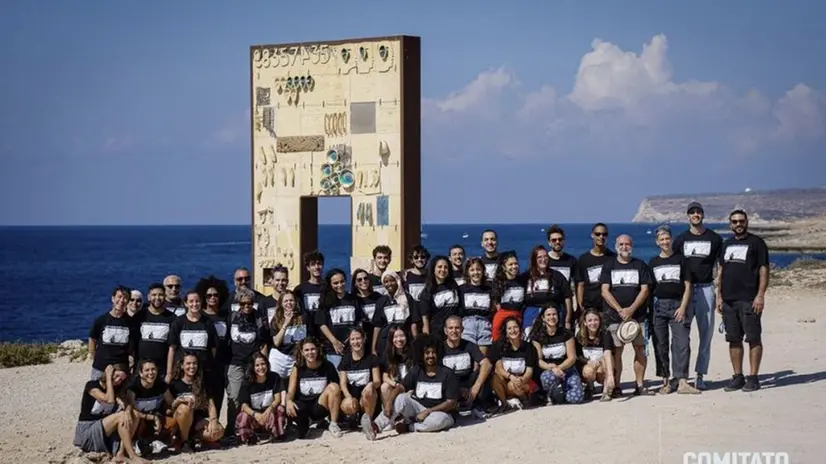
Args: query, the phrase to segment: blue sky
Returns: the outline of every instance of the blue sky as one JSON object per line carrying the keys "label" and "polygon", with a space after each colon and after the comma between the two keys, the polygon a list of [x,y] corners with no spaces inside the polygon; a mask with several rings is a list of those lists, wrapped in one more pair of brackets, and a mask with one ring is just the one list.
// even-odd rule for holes
{"label": "blue sky", "polygon": [[[645,195],[826,185],[826,33],[822,28],[826,2],[806,1],[621,1],[530,1],[491,2],[484,8],[476,1],[219,2],[149,1],[5,0],[0,9],[0,224],[249,224],[249,45],[399,34],[421,35],[423,72],[423,222],[581,222],[629,220]],[[347,222],[349,214],[340,200],[322,201],[322,222]]]}

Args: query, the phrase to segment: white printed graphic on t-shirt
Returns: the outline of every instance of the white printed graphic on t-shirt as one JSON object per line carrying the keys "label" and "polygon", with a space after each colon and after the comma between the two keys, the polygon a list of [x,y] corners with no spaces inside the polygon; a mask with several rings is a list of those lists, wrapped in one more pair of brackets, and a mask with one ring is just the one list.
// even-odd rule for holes
{"label": "white printed graphic on t-shirt", "polygon": [[683,255],[686,257],[700,257],[704,258],[709,256],[711,253],[711,241],[688,241],[683,243]]}
{"label": "white printed graphic on t-shirt", "polygon": [[182,307],[176,307],[172,309],[174,310],[173,311],[175,315],[176,316],[181,316],[185,314],[186,312],[186,308]]}
{"label": "white printed graphic on t-shirt", "polygon": [[271,308],[267,308],[267,320],[270,324],[276,312],[277,308],[275,307],[269,307]]}
{"label": "white printed graphic on t-shirt", "polygon": [[725,262],[739,262],[744,263],[746,262],[749,249],[749,245],[745,244],[739,244],[737,245],[729,245],[725,250],[724,258]]}
{"label": "white printed graphic on t-shirt", "polygon": [[550,288],[550,283],[549,279],[545,278],[540,278],[530,283],[529,291],[533,293],[542,292],[547,292]]}
{"label": "white printed graphic on t-shirt", "polygon": [[231,328],[230,336],[231,340],[235,343],[247,345],[255,342],[257,336],[257,332],[242,331],[240,325],[233,324]]}
{"label": "white printed graphic on t-shirt", "polygon": [[304,309],[310,312],[316,312],[319,308],[320,294],[305,294],[304,297]]}
{"label": "white printed graphic on t-shirt", "polygon": [[266,390],[261,392],[250,395],[250,405],[253,410],[259,411],[265,408],[269,407],[273,400],[273,390]]}
{"label": "white printed graphic on t-shirt", "polygon": [[419,399],[442,400],[442,382],[430,382],[418,381],[416,385],[415,392],[415,397]]}
{"label": "white printed graphic on t-shirt", "polygon": [[635,269],[620,269],[618,270],[611,270],[611,285],[614,287],[631,286],[631,287],[639,285],[639,272]]}
{"label": "white printed graphic on t-shirt", "polygon": [[326,378],[322,377],[316,377],[312,378],[304,378],[300,379],[299,386],[300,391],[302,395],[307,396],[312,396],[319,395],[323,392],[326,387],[328,382]]}
{"label": "white printed graphic on t-shirt", "polygon": [[489,264],[485,264],[485,276],[487,280],[493,280],[495,277],[495,275],[498,265],[497,263],[491,263]]}
{"label": "white printed graphic on t-shirt", "polygon": [[213,325],[216,331],[218,338],[223,339],[226,337],[227,331],[227,323],[224,321],[214,321]]}
{"label": "white printed graphic on t-shirt", "polygon": [[421,294],[425,287],[425,283],[414,283],[408,285],[408,291],[410,295],[414,300],[419,301]]}
{"label": "white printed graphic on t-shirt", "polygon": [[433,297],[435,307],[440,308],[444,307],[458,304],[458,296],[455,291],[451,290],[443,290],[443,291],[436,293]]}
{"label": "white printed graphic on t-shirt", "polygon": [[679,265],[663,265],[655,267],[653,270],[657,282],[680,282],[680,277],[681,269]]}
{"label": "white printed graphic on t-shirt", "polygon": [[546,360],[550,359],[557,358],[557,359],[566,357],[567,351],[565,343],[557,343],[555,344],[543,345],[542,350],[543,358]]}
{"label": "white printed graphic on t-shirt", "polygon": [[551,269],[555,270],[561,273],[566,279],[566,280],[570,281],[570,273],[571,271],[569,267],[551,267]]}
{"label": "white printed graphic on t-shirt", "polygon": [[203,330],[183,330],[180,334],[180,346],[185,349],[205,350],[208,344],[208,333]]}
{"label": "white printed graphic on t-shirt", "polygon": [[457,285],[460,286],[464,284],[465,283],[465,279],[462,277],[457,277],[454,279]]}
{"label": "white printed graphic on t-shirt", "polygon": [[96,400],[91,409],[91,414],[96,415],[107,415],[113,413],[118,405],[115,403],[111,404],[105,403],[99,402],[101,401]]}
{"label": "white printed graphic on t-shirt", "polygon": [[398,374],[398,379],[395,380],[402,380],[406,377],[408,373],[408,369],[407,365],[402,363],[397,366]]}
{"label": "white printed graphic on t-shirt", "polygon": [[347,306],[339,306],[332,308],[329,310],[331,321],[333,325],[350,325],[355,322],[355,318],[356,310],[354,306],[349,305]]}
{"label": "white printed graphic on t-shirt", "polygon": [[163,396],[155,396],[157,397],[135,399],[136,408],[140,411],[146,413],[151,413],[159,410],[162,404],[163,400]]}
{"label": "white printed graphic on t-shirt", "polygon": [[347,371],[347,377],[348,383],[358,387],[364,387],[370,382],[371,378],[371,370],[367,369],[363,369],[361,370]]}
{"label": "white printed graphic on t-shirt", "polygon": [[598,361],[602,359],[604,355],[604,349],[601,347],[582,347],[583,355],[590,361]]}
{"label": "white printed graphic on t-shirt", "polygon": [[511,358],[503,357],[502,359],[503,367],[505,371],[516,375],[520,375],[524,373],[526,369],[526,360],[523,358]]}
{"label": "white printed graphic on t-shirt", "polygon": [[592,284],[599,283],[603,265],[598,265],[587,268],[588,281]]}
{"label": "white printed graphic on t-shirt", "polygon": [[489,310],[491,305],[490,299],[490,295],[486,293],[468,293],[464,295],[464,304],[465,308],[480,310]]}
{"label": "white printed graphic on t-shirt", "polygon": [[502,302],[507,303],[521,303],[524,299],[524,295],[525,291],[523,287],[510,287],[505,290],[502,298]]}
{"label": "white printed graphic on t-shirt", "polygon": [[283,342],[285,344],[290,344],[295,343],[306,338],[307,330],[306,332],[306,327],[303,323],[299,325],[288,326],[285,331]]}
{"label": "white printed graphic on t-shirt", "polygon": [[112,326],[106,325],[103,330],[101,337],[103,344],[112,345],[125,345],[129,343],[130,333],[129,328],[120,326]]}
{"label": "white printed graphic on t-shirt", "polygon": [[406,321],[406,317],[398,304],[392,304],[384,307],[383,311],[388,324],[399,323],[403,323]]}
{"label": "white printed graphic on t-shirt", "polygon": [[372,320],[375,310],[376,305],[374,304],[365,304],[362,309],[368,318]]}
{"label": "white printed graphic on t-shirt", "polygon": [[386,289],[383,285],[380,284],[380,285],[373,286],[373,291],[374,291],[382,295],[387,295],[388,293]]}
{"label": "white printed graphic on t-shirt", "polygon": [[165,323],[143,322],[140,327],[141,337],[142,341],[161,342],[166,342],[168,337],[169,329],[169,324]]}
{"label": "white printed graphic on t-shirt", "polygon": [[[236,312],[239,311],[240,307],[240,304],[234,303],[232,304],[231,305],[231,310],[232,312]],[[253,303],[253,309],[256,310],[258,309],[258,303]]]}
{"label": "white printed graphic on t-shirt", "polygon": [[452,370],[457,373],[466,372],[472,370],[472,359],[469,353],[465,352],[449,355],[444,357],[442,362],[444,366]]}

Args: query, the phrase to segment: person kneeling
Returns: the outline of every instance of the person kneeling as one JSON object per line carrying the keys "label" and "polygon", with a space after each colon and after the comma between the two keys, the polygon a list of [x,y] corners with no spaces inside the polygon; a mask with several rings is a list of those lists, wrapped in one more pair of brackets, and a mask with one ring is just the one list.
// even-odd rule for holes
{"label": "person kneeling", "polygon": [[252,358],[246,380],[240,390],[239,398],[241,406],[235,422],[235,434],[243,444],[254,444],[257,440],[256,431],[263,431],[273,439],[278,439],[284,435],[286,423],[286,416],[285,409],[281,404],[281,379],[276,373],[271,372],[268,358],[260,353],[255,353]]}
{"label": "person kneeling", "polygon": [[287,395],[287,415],[295,420],[297,426],[299,438],[306,438],[311,422],[318,421],[329,417],[330,421],[328,430],[336,439],[343,435],[338,423],[341,400],[341,389],[339,383],[339,375],[334,365],[323,357],[321,344],[316,338],[308,337],[299,343],[295,357],[296,361],[295,367],[291,373]]}
{"label": "person kneeling", "polygon": [[195,450],[195,438],[204,446],[210,446],[220,441],[224,434],[224,428],[218,421],[216,406],[210,392],[204,384],[198,358],[195,354],[187,353],[180,359],[175,370],[174,380],[169,384],[169,391],[174,399],[170,409],[170,424],[174,424],[173,429],[177,429],[177,437],[173,445],[173,449],[178,449],[183,453],[190,453]]}
{"label": "person kneeling", "polygon": [[543,390],[552,404],[560,404],[565,403],[574,404],[581,403],[584,398],[584,389],[578,372],[575,367],[576,359],[576,353],[573,335],[569,330],[559,326],[557,307],[549,306],[543,309],[531,328],[531,337],[532,343],[537,353],[538,367],[540,372],[539,379]]}
{"label": "person kneeling", "polygon": [[521,325],[518,319],[514,317],[507,317],[502,325],[500,336],[488,352],[487,357],[494,366],[494,371],[490,379],[491,387],[499,400],[501,404],[495,409],[489,412],[494,415],[504,413],[513,409],[521,409],[528,401],[528,397],[538,389],[532,378],[536,363],[536,352],[531,343],[523,340]]}
{"label": "person kneeling", "polygon": [[359,413],[363,411],[360,422],[362,430],[368,440],[374,440],[379,429],[373,421],[378,399],[377,386],[381,384],[381,377],[378,363],[374,356],[365,353],[365,334],[361,328],[353,328],[349,335],[349,349],[345,354],[339,366],[340,384],[344,398],[341,403],[341,410],[344,415],[350,417],[357,417]]}

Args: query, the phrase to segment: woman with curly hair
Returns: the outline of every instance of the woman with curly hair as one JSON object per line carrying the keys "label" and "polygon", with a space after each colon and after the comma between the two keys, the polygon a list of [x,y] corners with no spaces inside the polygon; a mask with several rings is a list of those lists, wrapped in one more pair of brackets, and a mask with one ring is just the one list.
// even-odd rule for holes
{"label": "woman with curly hair", "polygon": [[499,257],[499,264],[496,269],[493,281],[493,294],[495,309],[492,321],[492,333],[494,342],[498,340],[500,335],[504,333],[502,328],[505,320],[511,318],[515,318],[521,326],[526,290],[526,279],[519,274],[519,262],[515,250],[502,253]]}
{"label": "woman with curly hair", "polygon": [[523,340],[521,326],[518,318],[511,316],[504,320],[501,329],[499,340],[493,344],[487,355],[495,369],[490,381],[492,389],[500,401],[500,406],[493,414],[501,413],[513,408],[521,409],[528,400],[529,395],[538,389],[532,378],[536,365],[536,352],[533,346],[528,342]]}
{"label": "woman with curly hair", "polygon": [[582,384],[578,371],[575,367],[576,361],[576,352],[573,334],[567,329],[560,325],[559,314],[555,306],[550,305],[543,308],[530,330],[532,343],[537,355],[537,377],[550,404],[560,404],[565,403],[574,404],[581,403],[585,397]]}
{"label": "woman with curly hair", "polygon": [[208,390],[204,384],[198,356],[191,353],[185,353],[176,365],[174,377],[168,388],[174,399],[169,411],[176,424],[177,436],[172,448],[180,448],[180,452],[189,453],[194,451],[196,437],[203,444],[217,443],[223,436],[225,430],[218,421],[217,408]]}
{"label": "woman with curly hair", "polygon": [[247,373],[247,377],[241,388],[239,396],[240,410],[235,420],[235,434],[243,444],[253,444],[256,440],[256,431],[260,430],[270,435],[271,439],[278,439],[284,435],[286,424],[286,408],[280,403],[283,391],[281,380],[278,375],[270,371],[270,367],[267,357],[260,353],[254,353]]}
{"label": "woman with curly hair", "polygon": [[213,361],[213,371],[217,374],[209,376],[209,389],[220,416],[226,388],[226,373],[231,357],[228,335],[228,315],[224,306],[229,298],[229,291],[226,281],[219,279],[214,276],[210,276],[199,280],[194,290],[200,295],[204,305],[202,312],[203,316],[212,322],[217,336],[217,341],[215,357]]}

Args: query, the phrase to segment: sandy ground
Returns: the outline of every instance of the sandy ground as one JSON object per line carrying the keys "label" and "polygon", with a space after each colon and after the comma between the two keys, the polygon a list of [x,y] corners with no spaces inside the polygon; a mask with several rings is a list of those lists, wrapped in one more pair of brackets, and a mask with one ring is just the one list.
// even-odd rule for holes
{"label": "sandy ground", "polygon": [[[400,437],[390,432],[375,442],[369,442],[359,433],[350,433],[337,440],[326,434],[316,439],[206,452],[168,458],[166,462],[259,463],[371,462],[518,463],[548,462],[583,463],[683,463],[683,453],[739,451],[787,452],[792,463],[821,463],[826,449],[823,430],[826,413],[826,365],[823,349],[826,339],[826,291],[780,288],[770,290],[764,320],[765,353],[762,370],[763,389],[753,393],[726,393],[721,388],[732,373],[723,336],[715,332],[710,374],[706,378],[714,382],[711,390],[696,396],[662,396],[620,399],[609,403],[543,407],[519,412],[435,434],[410,434]],[[89,364],[60,361],[50,365],[0,370],[0,462],[88,462],[71,444],[79,406],[81,388],[89,372]],[[624,380],[632,379],[630,349],[626,353]],[[652,356],[646,378],[653,379],[654,368]],[[693,332],[692,369],[697,336]]]}

